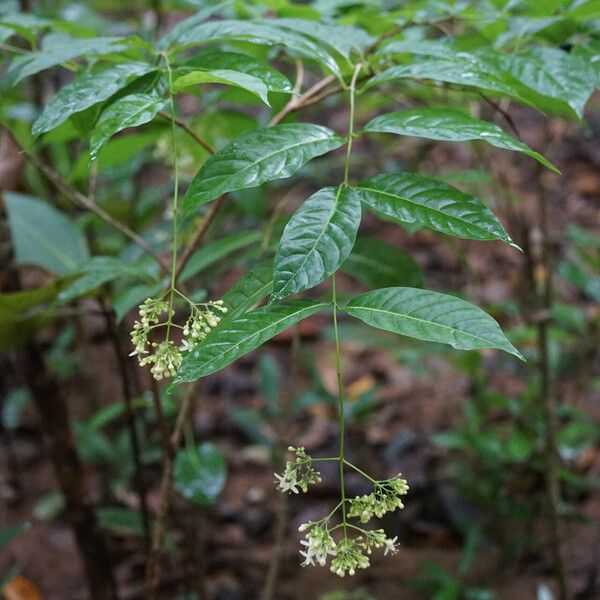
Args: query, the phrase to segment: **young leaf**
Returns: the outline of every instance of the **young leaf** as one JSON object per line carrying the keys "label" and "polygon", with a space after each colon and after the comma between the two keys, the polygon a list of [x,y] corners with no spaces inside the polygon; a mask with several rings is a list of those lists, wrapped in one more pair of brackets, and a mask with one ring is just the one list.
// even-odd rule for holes
{"label": "young leaf", "polygon": [[249,75],[262,81],[269,91],[284,93],[293,93],[293,88],[287,77],[269,65],[244,54],[215,50],[205,50],[187,60],[176,70],[180,73],[197,70],[213,71],[218,70],[234,71]]}
{"label": "young leaf", "polygon": [[15,85],[25,78],[41,71],[68,61],[83,55],[102,55],[120,51],[128,47],[123,43],[125,38],[113,37],[75,38],[59,34],[49,34],[44,41],[44,47],[40,51],[22,55],[14,59],[6,76],[8,81]]}
{"label": "young leaf", "polygon": [[219,449],[211,443],[206,442],[194,448],[183,448],[177,453],[174,470],[174,478],[175,488],[188,500],[207,507],[215,503],[225,484],[227,476],[227,472],[225,460]]}
{"label": "young leaf", "polygon": [[[337,76],[342,77],[338,64],[332,56],[316,43],[307,37],[293,31],[284,29],[277,26],[277,19],[258,21],[230,20],[212,21],[203,23],[190,28],[183,29],[177,36],[170,36],[167,43],[181,51],[193,46],[221,40],[238,40],[267,45],[281,45],[287,50],[314,61],[324,68],[329,70]],[[161,40],[159,47],[163,45]]]}
{"label": "young leaf", "polygon": [[176,79],[173,83],[172,91],[176,93],[187,87],[203,83],[214,83],[232,85],[246,90],[259,98],[268,106],[270,106],[268,98],[268,89],[264,82],[260,79],[251,75],[233,70],[225,69],[220,69],[216,70],[198,70],[187,73]]}
{"label": "young leaf", "polygon": [[4,194],[15,259],[18,264],[25,264],[38,266],[58,275],[74,274],[89,257],[86,241],[80,230],[62,213],[46,202],[30,196],[9,192]]}
{"label": "young leaf", "polygon": [[473,118],[455,110],[454,109],[417,109],[391,113],[378,116],[365,125],[364,130],[368,132],[390,133],[444,141],[456,141],[483,140],[496,147],[525,153],[557,173],[559,171],[540,154],[532,150],[525,144],[504,133],[501,128],[491,123]]}
{"label": "young leaf", "polygon": [[241,189],[256,187],[265,182],[289,177],[311,159],[335,149],[343,144],[342,138],[327,128],[312,124],[299,123],[278,125],[249,132],[240,136],[223,149],[209,158],[194,178],[184,198],[184,218],[190,215],[197,207],[218,197],[225,193]]}
{"label": "young leaf", "polygon": [[387,287],[396,286],[421,287],[423,283],[420,269],[410,255],[389,244],[378,239],[366,237],[368,238],[358,238],[351,253],[341,267],[344,272],[367,285],[374,287]]}
{"label": "young leaf", "polygon": [[298,210],[292,217],[285,228],[276,253],[274,268],[273,298],[276,300],[312,288],[337,271],[352,250],[361,218],[361,209],[360,198],[352,189],[328,187],[313,194]]}
{"label": "young leaf", "polygon": [[73,81],[62,88],[58,92],[46,106],[37,120],[33,123],[32,132],[34,136],[52,130],[64,122],[71,116],[107,99],[136,79],[152,71],[154,67],[144,62],[130,62],[117,64],[101,71],[86,72],[76,77]]}
{"label": "young leaf", "polygon": [[444,343],[458,349],[467,350],[490,348],[501,349],[524,360],[521,354],[506,338],[497,322],[493,318],[477,307],[463,300],[444,294],[415,288],[394,287],[370,291],[353,298],[342,310],[372,326],[389,331],[422,340]]}
{"label": "young leaf", "polygon": [[225,320],[189,353],[184,359],[173,384],[193,381],[211,374],[222,369],[289,327],[324,308],[328,304],[304,300],[293,300],[259,308],[230,320]]}
{"label": "young leaf", "polygon": [[133,94],[122,98],[111,104],[100,116],[94,130],[90,144],[90,157],[91,161],[96,159],[101,148],[113,135],[122,130],[131,127],[135,127],[152,121],[156,115],[166,104],[166,100],[151,94]]}
{"label": "young leaf", "polygon": [[444,233],[468,239],[485,240],[499,240],[514,245],[508,234],[494,215],[480,200],[473,196],[460,191],[447,183],[419,175],[405,173],[376,175],[363,181],[355,188],[359,193],[364,204],[380,216],[401,224],[416,224]]}

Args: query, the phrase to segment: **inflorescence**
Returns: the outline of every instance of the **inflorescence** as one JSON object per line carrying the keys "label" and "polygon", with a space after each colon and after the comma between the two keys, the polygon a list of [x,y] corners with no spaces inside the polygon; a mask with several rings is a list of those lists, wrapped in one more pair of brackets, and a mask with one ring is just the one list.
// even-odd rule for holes
{"label": "inflorescence", "polygon": [[[384,556],[397,551],[397,537],[389,538],[383,529],[368,530],[349,522],[350,517],[359,519],[360,523],[367,523],[374,517],[380,518],[385,514],[404,507],[401,497],[407,494],[409,488],[405,479],[400,474],[390,479],[377,481],[369,478],[373,486],[373,491],[369,494],[349,499],[343,498],[330,514],[320,520],[303,523],[299,528],[299,532],[306,532],[300,553],[303,558],[302,566],[325,566],[331,556],[330,570],[341,578],[347,573],[353,576],[358,569],[364,569],[370,566],[369,557],[374,549],[383,549]],[[304,448],[289,447],[288,450],[295,456],[295,460],[286,462],[286,467],[282,475],[276,474],[278,489],[283,492],[299,493],[299,489],[306,493],[308,485],[322,481],[320,473],[314,469],[313,462],[321,460],[340,460],[336,458],[314,459],[307,454]],[[341,512],[342,521],[336,524],[332,522],[336,514]],[[342,459],[345,465],[365,475],[350,463]]]}
{"label": "inflorescence", "polygon": [[[219,313],[223,314],[228,311],[221,300],[204,303],[194,303],[182,295],[189,307],[190,313],[184,326],[177,325],[172,321],[175,314],[172,304],[164,296],[157,298],[149,298],[139,306],[139,313],[140,319],[135,321],[131,335],[131,340],[135,348],[130,356],[137,356],[140,366],[152,365],[151,370],[153,377],[157,380],[174,376],[181,365],[184,354],[192,350],[221,320]],[[153,342],[150,338],[152,330],[167,327],[166,339]],[[169,338],[171,327],[182,329],[182,338],[179,347]]]}

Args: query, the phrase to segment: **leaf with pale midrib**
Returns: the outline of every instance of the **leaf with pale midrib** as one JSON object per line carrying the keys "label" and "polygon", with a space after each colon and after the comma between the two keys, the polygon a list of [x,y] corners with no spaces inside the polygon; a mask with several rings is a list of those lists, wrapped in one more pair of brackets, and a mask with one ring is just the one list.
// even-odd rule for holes
{"label": "leaf with pale midrib", "polygon": [[444,343],[458,349],[469,350],[488,348],[500,349],[524,360],[521,354],[506,338],[497,322],[489,315],[477,307],[461,299],[441,293],[413,288],[394,287],[370,291],[353,298],[342,310],[372,326],[392,332],[422,340]]}

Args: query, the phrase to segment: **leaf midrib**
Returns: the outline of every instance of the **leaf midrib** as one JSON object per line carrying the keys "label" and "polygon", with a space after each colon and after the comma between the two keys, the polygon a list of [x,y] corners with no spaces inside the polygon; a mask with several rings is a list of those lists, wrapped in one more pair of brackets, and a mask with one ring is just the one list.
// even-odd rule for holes
{"label": "leaf midrib", "polygon": [[[428,324],[455,332],[457,332],[481,341],[489,345],[490,341],[468,332],[465,332],[456,328],[431,321],[414,317],[401,313],[394,312],[387,310],[363,306],[351,305],[341,309],[347,312],[351,312],[347,309],[352,309],[357,308],[361,310],[365,310],[375,312],[379,312],[388,315],[390,315],[416,321],[420,323]],[[493,346],[497,348],[499,346]]]}
{"label": "leaf midrib", "polygon": [[295,312],[286,315],[272,322],[242,339],[229,347],[225,350],[212,358],[203,365],[204,371],[210,365],[227,354],[234,350],[237,350],[244,341],[247,341],[249,337],[259,335],[271,327],[275,326],[293,316],[297,316],[304,312],[314,309],[319,309],[328,305],[327,303],[321,303],[307,306]]}
{"label": "leaf midrib", "polygon": [[[316,144],[323,141],[334,140],[335,138],[330,136],[330,137],[310,141],[302,140],[301,142],[293,144],[289,146],[281,148],[266,155],[256,161],[251,163],[224,179],[222,183],[217,186],[218,191],[214,197],[218,196],[233,190],[228,190],[220,191],[222,187],[235,177],[254,166],[260,164],[266,160],[282,152],[286,152],[294,148],[304,145]],[[189,197],[192,199],[197,195],[201,196],[205,194],[210,194],[210,190],[203,192],[194,192],[192,187],[192,192]],[[206,181],[199,177],[201,176],[202,168],[196,176],[200,181]],[[211,164],[214,164],[218,161],[214,160]],[[216,160],[218,155],[214,155]],[[213,187],[213,193],[215,190]]]}
{"label": "leaf midrib", "polygon": [[[404,201],[414,206],[420,207],[443,216],[448,219],[453,219],[468,226],[483,232],[489,236],[490,232],[478,225],[452,215],[450,215],[440,210],[424,204],[415,201],[405,196],[396,195],[390,192],[384,191],[377,189],[365,187],[358,185],[355,189],[363,190],[369,192],[380,194]],[[510,240],[510,236],[502,237],[496,238],[509,243]],[[482,208],[486,207],[482,204],[480,204]]]}

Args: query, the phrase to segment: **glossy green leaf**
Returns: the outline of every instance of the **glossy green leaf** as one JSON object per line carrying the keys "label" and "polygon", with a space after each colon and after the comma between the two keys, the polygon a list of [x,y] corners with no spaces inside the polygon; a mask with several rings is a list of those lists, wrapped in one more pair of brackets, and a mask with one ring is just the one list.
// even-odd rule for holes
{"label": "glossy green leaf", "polygon": [[225,484],[227,477],[227,470],[225,460],[219,449],[211,443],[206,442],[194,448],[183,448],[177,453],[174,470],[174,481],[175,487],[187,500],[207,507],[215,503]]}
{"label": "glossy green leaf", "polygon": [[268,98],[268,88],[262,80],[252,75],[229,69],[216,69],[211,71],[205,70],[198,70],[187,73],[177,78],[173,83],[172,90],[176,93],[188,87],[204,83],[215,83],[236,86],[249,92],[261,99],[268,106],[270,106]]}
{"label": "glossy green leaf", "polygon": [[477,198],[463,192],[444,182],[419,175],[406,173],[376,175],[363,181],[355,188],[359,193],[364,204],[382,217],[401,224],[417,224],[444,233],[468,239],[483,240],[499,240],[514,245],[508,234],[492,212]]}
{"label": "glossy green leaf", "polygon": [[204,50],[193,56],[176,70],[180,73],[186,73],[186,71],[201,70],[213,71],[218,70],[234,71],[249,75],[262,81],[268,90],[272,92],[293,93],[293,88],[287,77],[269,65],[244,54],[219,50]]}
{"label": "glossy green leaf", "polygon": [[166,100],[151,94],[132,94],[116,101],[103,111],[96,124],[90,143],[90,156],[92,161],[96,159],[102,147],[114,134],[127,128],[138,126],[152,121],[156,115],[166,104]]}
{"label": "glossy green leaf", "polygon": [[275,258],[273,284],[273,299],[278,300],[284,297],[312,288],[337,271],[340,266],[351,252],[361,220],[361,205],[359,196],[352,189],[328,187],[317,192],[304,202],[288,222],[278,246]]}
{"label": "glossy green leaf", "polygon": [[101,71],[85,72],[75,78],[72,82],[61,88],[44,109],[42,113],[32,126],[32,135],[37,135],[55,128],[64,122],[71,116],[107,99],[136,79],[152,71],[154,67],[146,63],[139,62],[117,64]]}
{"label": "glossy green leaf", "polygon": [[224,305],[228,311],[224,321],[233,319],[255,306],[259,302],[265,298],[271,293],[273,284],[273,270],[272,261],[267,261],[256,266],[230,288],[222,298]]}
{"label": "glossy green leaf", "polygon": [[273,23],[278,27],[291,30],[309,37],[319,42],[328,46],[337,52],[345,58],[349,59],[352,52],[361,53],[374,43],[375,39],[362,29],[358,27],[339,25],[341,24],[330,25],[312,20],[297,18],[279,18]]}
{"label": "glossy green leaf", "polygon": [[203,271],[210,266],[220,261],[235,252],[258,242],[262,239],[262,232],[258,231],[251,231],[247,232],[237,232],[220,238],[197,250],[190,258],[187,264],[181,273],[180,280],[184,282],[194,276]]}
{"label": "glossy green leaf", "polygon": [[94,56],[113,53],[125,48],[124,38],[114,37],[79,38],[72,37],[61,34],[49,34],[44,40],[43,48],[36,52],[22,55],[14,59],[6,76],[8,81],[15,85],[23,79],[44,70],[84,55]]}
{"label": "glossy green leaf", "polygon": [[558,170],[540,154],[532,150],[525,144],[504,133],[500,127],[491,123],[470,117],[459,111],[439,108],[441,109],[418,109],[395,112],[378,116],[365,125],[364,131],[371,132],[390,133],[424,138],[443,141],[457,141],[482,140],[496,147],[525,153],[556,172]]}
{"label": "glossy green leaf", "polygon": [[4,195],[15,258],[18,264],[39,266],[59,275],[67,275],[75,272],[89,257],[85,238],[79,229],[62,213],[49,204],[36,198],[18,193],[6,192]]}
{"label": "glossy green leaf", "polygon": [[252,21],[244,20],[216,20],[203,23],[181,31],[175,38],[170,37],[168,43],[180,51],[196,45],[223,40],[237,40],[268,45],[281,45],[287,50],[314,61],[337,76],[341,76],[339,66],[333,57],[318,44],[307,37],[296,32],[278,27],[275,20]]}
{"label": "glossy green leaf", "polygon": [[118,258],[107,256],[94,256],[77,270],[82,274],[78,278],[59,294],[58,299],[62,302],[67,302],[90,292],[104,284],[115,280],[122,277],[127,277],[131,279],[148,279],[144,276],[144,272],[137,267],[131,265]]}
{"label": "glossy green leaf", "polygon": [[467,350],[494,348],[503,350],[523,360],[522,356],[506,338],[497,322],[493,318],[477,307],[461,299],[448,295],[421,289],[400,287],[391,287],[367,292],[352,299],[342,310],[374,327],[421,340],[444,343],[458,349]]}
{"label": "glossy green leaf", "polygon": [[242,135],[208,159],[194,178],[184,198],[184,217],[189,216],[197,207],[218,197],[225,193],[241,189],[256,187],[265,182],[288,177],[292,175],[311,159],[335,149],[343,144],[342,138],[329,129],[318,125],[302,123],[277,125],[270,128],[262,128]]}
{"label": "glossy green leaf", "polygon": [[230,320],[225,320],[185,357],[174,381],[175,384],[187,381],[193,381],[219,371],[241,357],[250,352],[289,327],[325,308],[328,304],[304,300],[293,300],[259,308]]}
{"label": "glossy green leaf", "polygon": [[342,265],[342,270],[349,275],[371,287],[387,287],[396,286],[421,287],[423,282],[421,272],[419,267],[410,255],[387,243],[375,238],[366,237],[364,238],[358,237],[351,253]]}
{"label": "glossy green leaf", "polygon": [[595,88],[596,83],[593,71],[588,61],[583,57],[555,48],[533,48],[525,54],[517,54],[504,57],[503,64],[504,68],[520,81],[541,95],[558,100],[569,106],[576,115],[581,119],[585,107]]}

